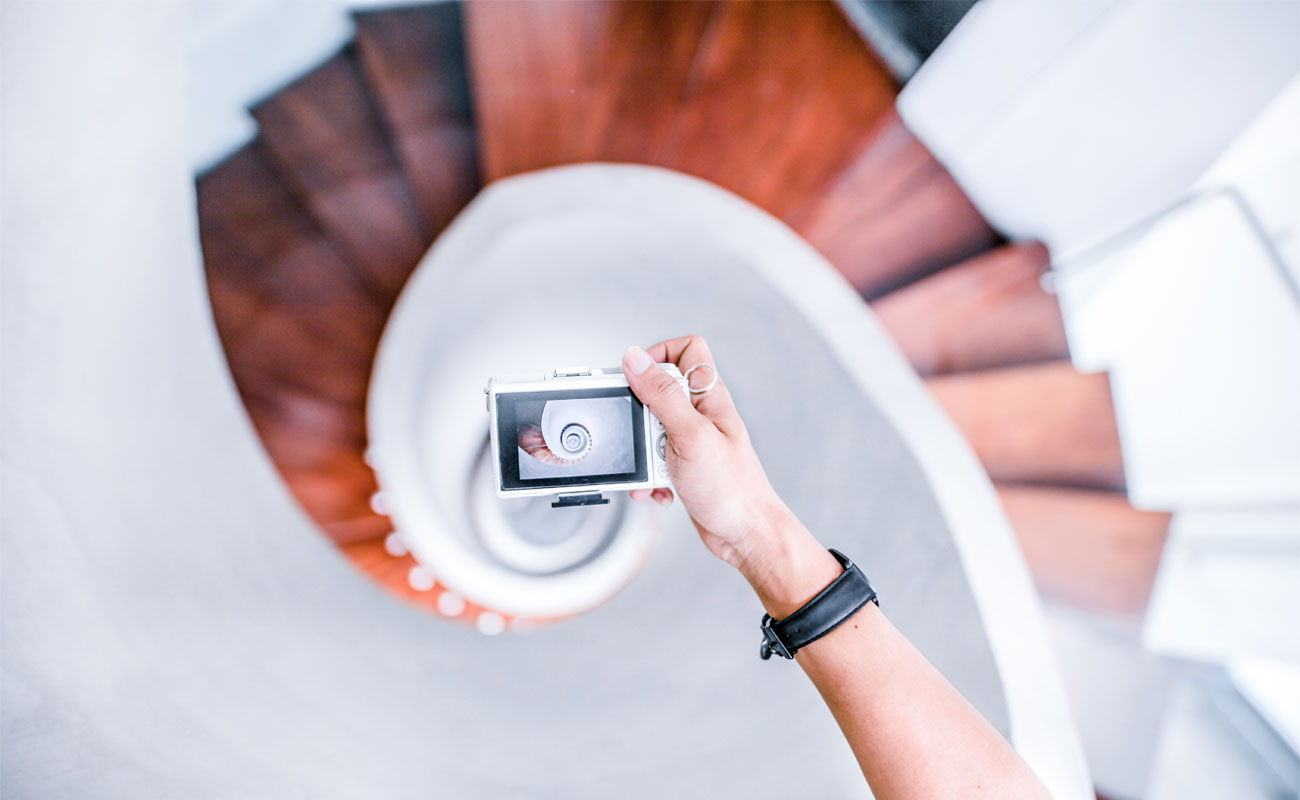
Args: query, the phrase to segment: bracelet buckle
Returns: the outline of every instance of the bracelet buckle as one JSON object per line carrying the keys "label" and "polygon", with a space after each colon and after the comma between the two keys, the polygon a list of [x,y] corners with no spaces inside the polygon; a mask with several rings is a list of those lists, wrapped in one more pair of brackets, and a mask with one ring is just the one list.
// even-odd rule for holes
{"label": "bracelet buckle", "polygon": [[764,660],[768,660],[774,653],[786,659],[792,659],[793,656],[772,626],[775,620],[769,615],[765,614],[761,626],[764,637],[760,647],[760,657]]}
{"label": "bracelet buckle", "polygon": [[774,653],[786,659],[792,659],[797,652],[834,630],[868,603],[879,604],[877,596],[866,577],[852,561],[832,548],[831,553],[841,565],[843,572],[819,593],[787,617],[779,621],[765,613],[761,627],[764,639],[760,646],[760,657],[767,661]]}

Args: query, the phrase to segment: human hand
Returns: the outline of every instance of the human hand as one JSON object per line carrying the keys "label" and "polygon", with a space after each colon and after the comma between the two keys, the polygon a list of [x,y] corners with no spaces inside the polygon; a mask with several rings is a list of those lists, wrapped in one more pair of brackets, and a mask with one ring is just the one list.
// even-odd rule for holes
{"label": "human hand", "polygon": [[[864,604],[851,625],[845,623],[798,652],[795,656],[818,688],[839,723],[872,788],[879,797],[945,796],[971,793],[992,785],[994,796],[1047,797],[1045,790],[1005,741],[871,603]],[[690,396],[655,362],[676,364],[683,373],[698,363],[715,363],[703,338],[690,336],[658,343],[646,351],[634,346],[623,355],[623,371],[634,393],[664,425],[668,439],[665,453],[673,484],[706,547],[739,570],[755,589],[768,615],[781,621],[798,610],[843,573],[839,563],[794,516],[771,487],[724,382],[720,378],[709,392]],[[653,496],[665,506],[673,502],[674,490],[661,488],[631,492],[636,500]]]}
{"label": "human hand", "polygon": [[[675,488],[708,550],[739,569],[755,549],[760,535],[775,518],[788,513],[767,479],[723,379],[719,378],[710,392],[686,397],[678,382],[655,364],[674,363],[684,373],[694,365],[714,363],[706,341],[699,336],[687,336],[658,343],[647,351],[632,346],[623,357],[623,368],[631,389],[663,424],[667,435],[666,459]],[[633,499],[652,497],[666,507],[673,501],[674,490],[663,488],[631,492]],[[705,370],[693,379],[701,383],[713,379]]]}

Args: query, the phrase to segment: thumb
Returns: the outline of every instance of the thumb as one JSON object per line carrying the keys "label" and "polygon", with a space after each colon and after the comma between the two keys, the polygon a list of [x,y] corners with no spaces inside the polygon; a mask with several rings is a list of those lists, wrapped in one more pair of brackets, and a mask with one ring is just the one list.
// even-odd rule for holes
{"label": "thumb", "polygon": [[651,357],[640,347],[632,346],[625,354],[623,360],[623,371],[633,392],[663,424],[669,435],[675,437],[687,435],[702,424],[705,418],[697,411],[680,384],[663,369],[657,366]]}

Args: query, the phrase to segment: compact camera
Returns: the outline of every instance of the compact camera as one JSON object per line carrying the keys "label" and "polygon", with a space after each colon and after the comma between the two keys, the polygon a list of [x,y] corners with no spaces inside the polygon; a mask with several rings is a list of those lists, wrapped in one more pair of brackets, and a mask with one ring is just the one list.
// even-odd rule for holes
{"label": "compact camera", "polygon": [[[491,378],[485,388],[496,491],[500,498],[559,495],[554,507],[608,503],[601,491],[624,491],[671,486],[666,458],[667,436],[660,421],[636,398],[620,368],[557,368],[546,374]],[[689,382],[673,363],[658,365],[675,378],[689,397]]]}

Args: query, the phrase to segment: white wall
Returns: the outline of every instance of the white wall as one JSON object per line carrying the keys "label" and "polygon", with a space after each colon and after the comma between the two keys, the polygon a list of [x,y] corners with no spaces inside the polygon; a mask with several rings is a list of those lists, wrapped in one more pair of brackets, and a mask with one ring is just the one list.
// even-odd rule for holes
{"label": "white wall", "polygon": [[193,78],[189,99],[190,159],[197,172],[209,168],[256,136],[256,125],[246,109],[334,55],[354,38],[355,30],[351,12],[443,1],[442,0],[211,0],[190,0],[188,51]]}
{"label": "white wall", "polygon": [[[933,149],[992,223],[1012,237],[1039,238],[1049,245],[1072,357],[1079,370],[1110,372],[1130,497],[1140,507],[1168,509],[1300,503],[1300,362],[1300,264],[1278,260],[1299,257],[1300,225],[1300,2],[1269,0],[1105,0],[1047,5],[1029,0],[988,0],[978,4],[902,93],[899,108],[910,126]],[[1220,197],[1192,202],[1194,196],[1215,192]]]}
{"label": "white wall", "polygon": [[1035,0],[986,0],[976,5],[906,87],[898,103],[907,125],[932,149],[994,225],[1014,237],[1034,237],[1047,242],[1056,260],[1068,260],[1179,200],[1228,145],[1300,69],[1300,4],[1289,0],[1093,0],[1050,4]]}
{"label": "white wall", "polygon": [[[947,166],[987,218],[1011,237],[1039,238],[1049,244],[1074,364],[1082,371],[1108,371],[1123,450],[1129,500],[1137,506],[1176,512],[1143,633],[1143,645],[1161,653],[1210,661],[1248,655],[1295,658],[1300,641],[1300,609],[1288,601],[1300,572],[1300,246],[1300,4],[1290,0],[1101,0],[1052,4],[1027,0],[982,0],[907,86],[898,104],[905,121]],[[1152,796],[1219,797],[1227,786],[1242,797],[1266,796],[1278,777],[1254,758],[1243,739],[1212,714],[1170,714],[1151,767]],[[1108,715],[1099,718],[1081,713],[1097,775],[1139,787],[1131,754],[1150,749],[1150,737],[1115,740]],[[1099,676],[1081,659],[1066,659],[1067,680],[1073,687],[1123,683],[1133,675]],[[1259,692],[1251,699],[1267,714],[1291,702],[1292,694]]]}

